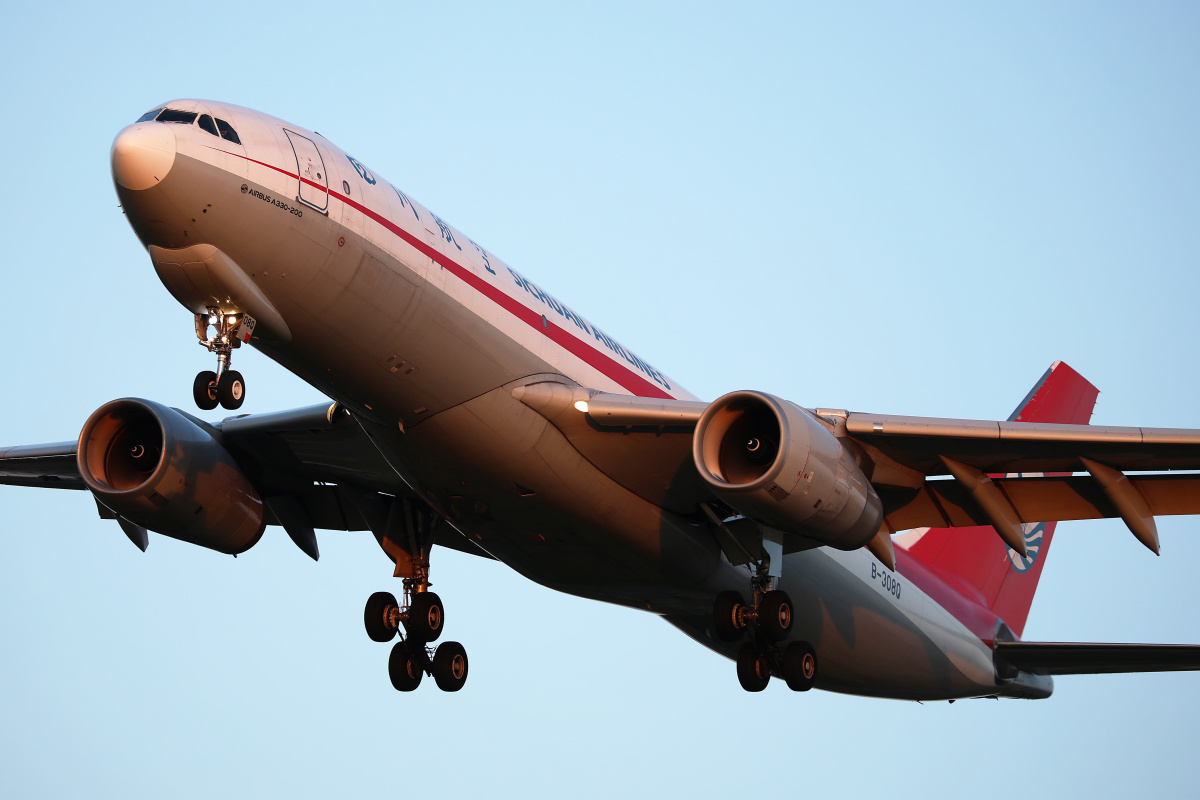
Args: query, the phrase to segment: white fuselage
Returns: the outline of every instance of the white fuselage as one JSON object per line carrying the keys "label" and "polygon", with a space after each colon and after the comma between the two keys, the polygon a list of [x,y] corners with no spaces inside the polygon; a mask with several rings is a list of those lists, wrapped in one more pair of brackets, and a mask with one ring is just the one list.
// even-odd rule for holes
{"label": "white fuselage", "polygon": [[[668,376],[318,134],[234,105],[181,100],[170,107],[206,111],[234,124],[240,145],[216,137],[194,126],[144,122],[123,130],[114,146],[114,175],[130,221],[158,264],[202,244],[226,253],[265,300],[283,323],[253,342],[258,348],[352,411],[405,466],[405,480],[476,544],[533,580],[567,592],[655,611],[716,652],[734,653],[708,630],[712,597],[722,589],[747,587],[746,570],[729,564],[702,525],[624,487],[582,456],[544,418],[512,398],[511,388],[535,376],[608,392],[662,398],[695,399]],[[811,641],[822,659],[818,688],[915,700],[998,694],[990,645],[903,574],[892,573],[865,550],[849,552],[820,548],[786,556],[780,581],[797,606],[792,638]],[[180,273],[164,283],[193,311],[219,294]],[[138,147],[157,149],[157,162],[141,170],[117,157]]]}

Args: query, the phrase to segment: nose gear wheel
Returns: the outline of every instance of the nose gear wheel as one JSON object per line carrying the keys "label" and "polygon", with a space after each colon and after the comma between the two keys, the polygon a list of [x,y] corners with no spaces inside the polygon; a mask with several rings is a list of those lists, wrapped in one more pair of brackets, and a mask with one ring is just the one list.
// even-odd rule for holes
{"label": "nose gear wheel", "polygon": [[218,404],[229,410],[240,408],[244,401],[246,392],[244,379],[240,373],[231,369],[232,350],[241,346],[242,342],[238,335],[244,327],[247,331],[253,331],[254,319],[241,313],[223,314],[218,307],[209,307],[206,313],[195,314],[195,329],[199,344],[217,355],[218,362],[216,371],[202,371],[196,377],[193,384],[193,396],[197,406],[203,410],[213,410]]}
{"label": "nose gear wheel", "polygon": [[217,379],[216,373],[212,371],[202,371],[194,378],[193,389],[194,401],[200,410],[211,410],[216,408],[218,404]]}

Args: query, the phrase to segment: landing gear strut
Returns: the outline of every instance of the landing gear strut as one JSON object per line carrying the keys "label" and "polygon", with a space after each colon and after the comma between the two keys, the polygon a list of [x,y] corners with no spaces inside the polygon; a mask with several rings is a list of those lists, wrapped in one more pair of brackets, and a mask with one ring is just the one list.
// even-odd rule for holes
{"label": "landing gear strut", "polygon": [[781,675],[793,691],[807,691],[815,684],[817,664],[815,651],[808,642],[792,642],[781,648],[791,631],[794,615],[792,601],[786,592],[773,588],[774,580],[768,573],[766,564],[760,563],[751,574],[752,604],[747,605],[739,592],[730,590],[720,593],[715,600],[713,611],[713,626],[719,638],[728,642],[736,642],[750,632],[751,640],[742,644],[736,659],[739,682],[746,691],[757,692],[765,689],[773,673]]}
{"label": "landing gear strut", "polygon": [[238,335],[244,325],[252,332],[254,325],[253,318],[240,313],[224,314],[216,307],[209,307],[206,313],[195,314],[195,326],[199,344],[217,355],[218,361],[217,371],[202,371],[196,377],[193,384],[193,393],[196,404],[201,410],[212,410],[219,404],[226,409],[233,410],[241,406],[245,397],[245,381],[240,373],[231,369],[232,350],[240,347],[242,342]]}
{"label": "landing gear strut", "polygon": [[396,562],[396,577],[403,577],[403,605],[390,592],[376,592],[369,597],[364,610],[364,624],[369,637],[376,642],[389,642],[404,628],[389,657],[389,676],[395,689],[406,692],[416,690],[425,674],[432,676],[440,689],[449,692],[459,691],[466,682],[469,664],[465,648],[459,642],[447,641],[434,648],[429,645],[441,636],[445,619],[444,607],[437,594],[429,590],[429,552],[439,517],[430,510],[420,508],[414,503],[398,498],[389,512],[385,530],[379,537],[381,545]]}

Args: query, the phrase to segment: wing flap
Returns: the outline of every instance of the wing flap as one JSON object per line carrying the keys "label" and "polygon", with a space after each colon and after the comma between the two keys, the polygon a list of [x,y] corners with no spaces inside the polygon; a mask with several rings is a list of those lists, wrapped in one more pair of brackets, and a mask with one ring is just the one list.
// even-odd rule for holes
{"label": "wing flap", "polygon": [[[1088,475],[1079,476],[1021,477],[993,479],[1010,502],[1020,522],[1033,523],[1054,520],[1072,520],[1112,518],[1121,516],[1100,485]],[[931,480],[924,483],[913,499],[885,516],[885,525],[893,531],[922,527],[954,527],[988,525],[992,522],[972,503],[965,489],[953,480]],[[1200,514],[1200,475],[1130,475],[1130,480],[1146,500],[1152,514],[1156,516]]]}
{"label": "wing flap", "polygon": [[1028,673],[1047,675],[1099,674],[1200,670],[1200,645],[1159,644],[1067,643],[1042,642],[998,642],[994,648],[997,662]]}

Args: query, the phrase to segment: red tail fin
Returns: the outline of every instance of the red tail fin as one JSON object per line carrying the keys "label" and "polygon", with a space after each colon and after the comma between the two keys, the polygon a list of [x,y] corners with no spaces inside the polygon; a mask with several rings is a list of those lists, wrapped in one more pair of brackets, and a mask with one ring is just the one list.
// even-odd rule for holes
{"label": "red tail fin", "polygon": [[[1053,535],[1056,522],[1023,525],[1029,558],[1024,558],[1006,546],[992,527],[929,529],[910,533],[898,538],[897,544],[906,548],[913,557],[976,594],[976,598],[1000,617],[1019,638],[1022,633]],[[1088,424],[1098,393],[1097,389],[1069,366],[1060,361],[1053,364],[1010,417],[1010,421]]]}

